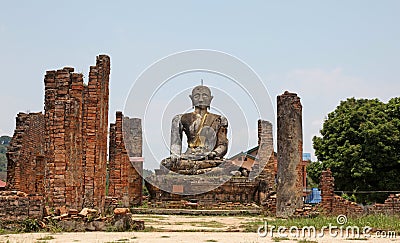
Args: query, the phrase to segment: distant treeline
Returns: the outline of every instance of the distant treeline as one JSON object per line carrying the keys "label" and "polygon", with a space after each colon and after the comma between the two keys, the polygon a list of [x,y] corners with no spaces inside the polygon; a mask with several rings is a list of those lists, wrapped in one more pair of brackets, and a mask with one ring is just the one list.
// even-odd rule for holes
{"label": "distant treeline", "polygon": [[11,138],[12,137],[6,136],[1,136],[0,139],[0,172],[5,172],[7,169],[7,161],[6,157],[7,147],[9,145]]}

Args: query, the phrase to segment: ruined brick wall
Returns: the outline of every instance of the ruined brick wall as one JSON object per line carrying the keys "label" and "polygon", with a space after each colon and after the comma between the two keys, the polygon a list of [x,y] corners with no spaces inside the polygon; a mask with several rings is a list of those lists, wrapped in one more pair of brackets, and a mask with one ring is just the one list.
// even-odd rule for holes
{"label": "ruined brick wall", "polygon": [[43,196],[39,195],[29,195],[26,193],[18,191],[0,191],[0,221],[9,221],[24,220],[30,218],[41,219],[43,216]]}
{"label": "ruined brick wall", "polygon": [[82,132],[83,134],[82,125],[83,121],[82,117],[83,99],[82,93],[83,89],[83,75],[75,73],[73,68],[65,68],[57,71],[47,71],[44,79],[45,85],[45,93],[46,149],[46,171],[45,186],[47,202],[52,206],[61,206],[66,205],[67,207],[80,208],[82,205],[83,173]]}
{"label": "ruined brick wall", "polygon": [[320,207],[323,213],[327,215],[337,215],[341,214],[348,215],[376,214],[383,214],[396,215],[400,214],[400,194],[392,194],[386,199],[384,203],[376,203],[370,206],[366,206],[358,205],[354,202],[349,201],[339,196],[334,194],[334,178],[330,169],[328,169],[322,172],[320,180],[321,196],[322,200],[321,201]]}
{"label": "ruined brick wall", "polygon": [[395,215],[393,214],[399,215],[400,213],[400,194],[391,194],[385,201],[383,204],[379,204],[377,203],[373,205],[371,206],[373,207],[368,208],[368,213],[383,214]]}
{"label": "ruined brick wall", "polygon": [[266,204],[268,197],[269,192],[276,190],[275,175],[276,175],[274,165],[274,155],[273,140],[272,125],[270,122],[262,120],[258,120],[258,144],[259,146],[257,154],[257,159],[259,163],[259,170],[262,170],[257,178],[258,184],[258,195],[254,200],[261,204]]}
{"label": "ruined brick wall", "polygon": [[88,85],[83,84],[83,74],[73,73],[74,69],[68,67],[55,71],[47,71],[44,79],[45,85],[45,154],[46,168],[45,180],[46,202],[52,207],[65,206],[78,209],[87,206],[102,209],[104,205],[106,183],[108,104],[108,91],[110,67],[110,60],[108,56],[100,55],[96,61],[96,65],[90,68]]}
{"label": "ruined brick wall", "polygon": [[258,142],[259,148],[257,154],[257,158],[259,161],[261,172],[258,178],[265,180],[267,183],[267,191],[270,187],[273,191],[275,188],[275,176],[274,159],[273,136],[272,127],[272,123],[262,120],[258,120]]}
{"label": "ruined brick wall", "polygon": [[152,184],[146,181],[146,187],[149,189],[151,201],[156,202],[185,200],[194,199],[198,199],[201,204],[214,204],[222,202],[226,203],[230,202],[237,203],[253,203],[256,201],[258,186],[257,181],[249,180],[246,178],[232,178],[226,182],[204,193],[198,194],[194,194],[190,193],[186,195],[177,194],[173,193],[174,187],[179,187],[183,190],[188,190],[192,189],[196,190],[205,191],[204,188],[210,188],[210,184],[205,184],[201,182],[196,183],[192,183],[181,178],[170,185],[169,191],[164,191]]}
{"label": "ruined brick wall", "polygon": [[299,98],[296,94],[287,92],[277,97],[277,128],[278,162],[277,185],[277,216],[286,218],[292,216],[296,209],[301,209],[303,204],[302,199],[302,192],[303,190],[301,172],[302,152],[302,145],[303,141],[302,130],[302,106]]}
{"label": "ruined brick wall", "polygon": [[321,199],[320,207],[325,215],[341,215],[339,214],[347,215],[359,215],[363,214],[364,210],[362,206],[360,206],[353,202],[347,200],[339,196],[334,194],[334,179],[330,170],[330,169],[325,170],[327,171],[322,171],[321,177],[320,177]]}
{"label": "ruined brick wall", "polygon": [[79,209],[84,206],[97,208],[102,211],[105,201],[107,161],[108,110],[109,90],[110,58],[105,55],[99,55],[96,60],[96,65],[90,67],[89,80],[88,85],[84,85],[82,73],[74,73],[74,68],[68,67],[55,71],[47,71],[44,80],[45,87],[44,116],[42,113],[18,114],[16,129],[7,154],[8,162],[8,189],[17,190],[29,193],[38,193],[44,195],[47,204],[51,207],[59,207],[63,206]]}
{"label": "ruined brick wall", "polygon": [[89,81],[84,91],[84,120],[83,126],[84,132],[83,134],[84,146],[84,207],[91,207],[104,208],[105,198],[106,179],[107,167],[107,149],[108,127],[109,88],[110,58],[104,54],[97,57],[96,66],[90,66]]}
{"label": "ruined brick wall", "polygon": [[[141,158],[142,153],[141,134],[141,126],[140,119],[130,119],[127,117],[123,117],[122,112],[116,112],[116,123],[110,125],[109,153],[109,179],[108,196],[116,198],[125,206],[140,205],[142,196],[142,178],[143,160],[133,158]],[[126,146],[125,140],[127,140],[129,145]],[[132,148],[131,150],[127,150],[127,148]],[[130,157],[129,155],[134,155],[134,157]],[[132,147],[132,144],[137,145]]]}
{"label": "ruined brick wall", "polygon": [[17,190],[29,193],[43,193],[43,187],[44,165],[43,157],[44,153],[44,134],[45,130],[44,117],[42,113],[31,113],[27,114],[23,113],[19,113],[16,118],[16,128],[7,153],[8,164],[7,165],[7,190]]}

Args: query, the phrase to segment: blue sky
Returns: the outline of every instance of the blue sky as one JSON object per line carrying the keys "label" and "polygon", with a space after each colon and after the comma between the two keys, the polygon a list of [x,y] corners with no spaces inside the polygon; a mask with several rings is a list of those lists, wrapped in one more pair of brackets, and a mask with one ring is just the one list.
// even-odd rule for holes
{"label": "blue sky", "polygon": [[[115,110],[122,110],[129,89],[136,78],[143,70],[158,59],[176,52],[192,49],[212,49],[232,54],[250,65],[262,78],[276,107],[276,96],[287,90],[298,93],[303,102],[304,151],[313,153],[311,138],[319,132],[324,118],[344,99],[351,97],[378,98],[384,101],[399,95],[400,45],[400,1],[394,1],[246,1],[169,1],[3,1],[0,10],[0,93],[3,103],[0,113],[0,134],[13,135],[16,114],[21,111],[43,111],[43,78],[45,71],[70,66],[87,75],[89,66],[95,64],[95,56],[102,53],[110,54],[112,65],[110,91],[110,122],[115,120]],[[183,112],[188,106],[184,105],[177,113]]]}

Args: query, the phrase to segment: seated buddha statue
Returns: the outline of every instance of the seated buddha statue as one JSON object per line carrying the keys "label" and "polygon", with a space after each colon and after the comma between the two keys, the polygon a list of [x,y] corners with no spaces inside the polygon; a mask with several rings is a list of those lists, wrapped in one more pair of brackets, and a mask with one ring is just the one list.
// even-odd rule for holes
{"label": "seated buddha statue", "polygon": [[[223,162],[223,157],[227,152],[228,143],[227,134],[228,122],[225,117],[215,114],[209,112],[211,102],[213,98],[211,91],[207,86],[200,85],[194,88],[189,96],[192,101],[193,108],[193,112],[176,115],[172,121],[171,134],[170,157],[162,161],[162,165],[166,168],[175,172],[187,174],[198,174],[206,172],[211,168],[217,166]],[[184,132],[186,134],[188,147],[186,151],[182,154],[182,136]]]}

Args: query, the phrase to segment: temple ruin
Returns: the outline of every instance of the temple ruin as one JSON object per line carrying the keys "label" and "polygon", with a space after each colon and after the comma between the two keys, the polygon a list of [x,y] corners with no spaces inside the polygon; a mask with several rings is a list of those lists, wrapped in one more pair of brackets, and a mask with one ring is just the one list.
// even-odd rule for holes
{"label": "temple ruin", "polygon": [[[0,217],[4,220],[19,220],[29,218],[42,218],[51,211],[76,216],[80,209],[90,209],[105,214],[110,207],[126,207],[123,212],[133,207],[142,205],[143,187],[142,122],[140,118],[129,118],[121,112],[116,112],[115,122],[109,125],[108,113],[109,107],[110,57],[100,54],[96,59],[96,65],[90,67],[88,83],[84,83],[83,74],[74,72],[74,68],[66,67],[59,70],[47,71],[44,77],[44,112],[17,114],[15,131],[7,151],[7,189],[0,192]],[[309,215],[313,210],[328,215],[359,215],[371,213],[400,214],[400,194],[390,195],[384,203],[367,206],[358,205],[334,194],[334,179],[329,169],[323,172],[320,185],[322,200],[318,207],[303,206],[306,173],[303,159],[302,106],[297,94],[285,92],[277,97],[277,152],[274,152],[273,126],[270,121],[258,120],[258,146],[230,158],[224,158],[228,145],[227,133],[229,118],[207,112],[212,98],[210,89],[204,86],[196,86],[191,96],[195,112],[177,115],[172,121],[171,138],[171,156],[160,162],[160,169],[155,169],[155,174],[146,178],[145,184],[150,194],[148,200],[150,207],[183,207],[196,205],[206,209],[250,209],[256,205],[257,212],[287,218],[298,215]],[[182,152],[182,132],[188,137],[188,149]]]}
{"label": "temple ruin", "polygon": [[[120,111],[116,113],[115,122],[109,125],[108,115],[109,99],[110,60],[107,55],[99,55],[96,59],[96,65],[90,67],[88,83],[84,83],[83,74],[74,72],[74,68],[66,67],[59,70],[47,71],[44,78],[45,95],[44,100],[44,112],[17,115],[15,132],[7,154],[8,162],[7,191],[19,191],[23,202],[32,196],[36,215],[45,207],[74,209],[91,208],[104,212],[106,206],[113,202],[125,207],[141,206],[143,197],[142,192],[143,185],[142,128],[141,119],[125,117]],[[258,204],[267,212],[285,217],[293,214],[294,210],[302,207],[301,201],[303,186],[304,170],[300,167],[302,148],[301,103],[297,95],[286,92],[278,98],[278,152],[274,152],[272,123],[264,120],[258,120],[258,145],[254,152],[251,163],[245,164],[244,160],[222,158],[226,153],[228,141],[226,137],[228,126],[227,119],[215,114],[208,113],[206,108],[211,104],[196,99],[196,92],[202,92],[203,98],[212,95],[206,86],[198,86],[192,97],[193,104],[199,106],[199,114],[195,116],[190,113],[178,117],[173,137],[173,154],[179,157],[165,159],[161,165],[173,170],[172,174],[161,168],[156,170],[156,174],[146,179],[146,185],[150,194],[149,201],[151,205],[165,205],[171,202],[196,199],[200,205],[220,209],[220,204],[251,205]],[[181,126],[187,126],[185,131],[190,138],[188,151],[181,154],[180,141],[176,140],[183,131]],[[188,132],[190,122],[197,120],[201,129]],[[210,130],[201,132],[203,125],[214,129],[214,133]],[[173,173],[189,175],[185,177],[174,177]],[[197,177],[207,173],[206,179]],[[25,216],[30,214],[21,209]]]}
{"label": "temple ruin", "polygon": [[[34,193],[43,196],[44,203],[51,208],[64,207],[80,210],[85,207],[95,208],[103,212],[106,198],[106,187],[107,167],[111,172],[112,184],[116,189],[109,194],[118,200],[126,201],[125,206],[139,205],[141,201],[142,180],[140,176],[142,167],[141,150],[131,156],[137,159],[131,164],[122,139],[122,113],[117,113],[117,120],[116,125],[112,125],[110,144],[110,164],[107,163],[107,154],[109,90],[110,58],[105,55],[99,55],[96,60],[96,65],[90,67],[88,84],[83,83],[83,74],[74,72],[74,68],[68,67],[54,71],[47,71],[44,80],[45,88],[44,113],[19,113],[16,119],[16,127],[13,138],[8,151],[7,190],[16,190],[30,194]],[[135,124],[140,123],[140,119],[135,119]],[[139,126],[140,133],[134,137],[141,136],[141,127]],[[116,171],[120,172],[119,176],[114,176]],[[125,187],[129,189],[124,192]]]}

